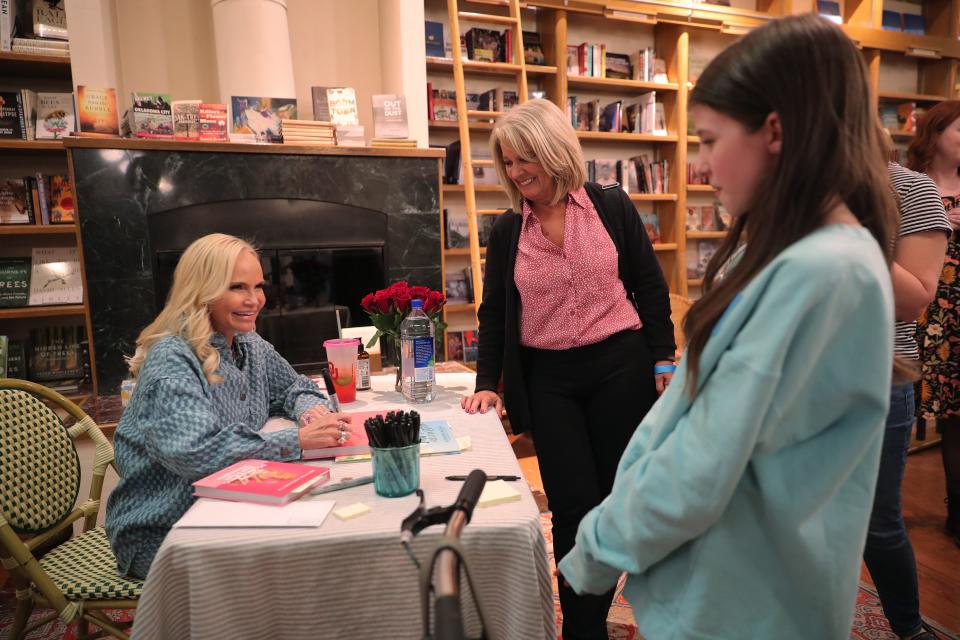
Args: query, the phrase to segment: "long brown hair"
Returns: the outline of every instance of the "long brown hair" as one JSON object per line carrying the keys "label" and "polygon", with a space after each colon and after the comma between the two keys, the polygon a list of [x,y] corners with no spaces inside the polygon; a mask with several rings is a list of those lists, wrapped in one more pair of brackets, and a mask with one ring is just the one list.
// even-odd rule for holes
{"label": "long brown hair", "polygon": [[[782,129],[782,149],[773,166],[763,179],[746,211],[737,216],[732,228],[708,265],[704,280],[705,293],[687,313],[684,324],[688,347],[689,393],[695,395],[701,354],[717,322],[737,294],[782,251],[821,226],[831,206],[841,200],[876,240],[890,262],[898,214],[888,182],[882,134],[870,105],[867,72],[858,50],[839,28],[813,13],[776,20],[749,33],[714,59],[702,73],[690,97],[690,104],[700,104],[735,119],[752,132],[760,128],[770,113],[778,114]],[[750,237],[740,260],[716,283],[716,274],[746,237]]]}
{"label": "long brown hair", "polygon": [[907,168],[920,172],[925,172],[929,169],[936,154],[938,139],[946,128],[960,117],[960,100],[946,100],[935,105],[919,118],[917,124],[916,133],[907,150]]}

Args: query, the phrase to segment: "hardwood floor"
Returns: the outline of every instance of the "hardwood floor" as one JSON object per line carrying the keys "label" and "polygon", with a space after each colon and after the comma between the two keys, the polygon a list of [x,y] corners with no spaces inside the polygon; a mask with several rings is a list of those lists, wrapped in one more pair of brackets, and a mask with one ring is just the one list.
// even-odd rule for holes
{"label": "hardwood floor", "polygon": [[[923,615],[955,633],[960,632],[960,550],[944,530],[946,507],[944,503],[944,477],[939,448],[933,448],[910,455],[903,487],[904,513],[917,560],[920,589],[921,607]],[[542,492],[543,488],[532,443],[524,436],[509,436],[526,479],[535,492]],[[865,567],[861,572],[864,582],[872,584]]]}

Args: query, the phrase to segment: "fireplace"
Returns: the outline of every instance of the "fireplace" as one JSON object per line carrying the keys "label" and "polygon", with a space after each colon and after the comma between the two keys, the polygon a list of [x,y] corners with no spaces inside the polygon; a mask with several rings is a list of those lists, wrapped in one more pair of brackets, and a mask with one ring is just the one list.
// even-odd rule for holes
{"label": "fireplace", "polygon": [[268,303],[258,322],[258,331],[300,370],[312,370],[323,357],[322,340],[335,334],[337,308],[343,325],[369,324],[358,303],[363,294],[400,279],[440,289],[440,206],[438,152],[431,150],[404,150],[382,155],[377,149],[286,151],[276,146],[161,143],[121,140],[68,140],[73,165],[99,394],[116,392],[127,373],[123,356],[132,354],[137,335],[156,315],[166,299],[177,258],[191,241],[208,233],[224,232],[250,240],[258,247],[268,286]]}

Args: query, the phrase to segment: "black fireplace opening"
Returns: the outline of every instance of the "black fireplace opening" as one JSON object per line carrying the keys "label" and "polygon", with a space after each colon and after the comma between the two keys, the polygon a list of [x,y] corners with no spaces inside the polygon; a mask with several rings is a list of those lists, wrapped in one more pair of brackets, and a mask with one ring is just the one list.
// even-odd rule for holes
{"label": "black fireplace opening", "polygon": [[[341,327],[369,325],[369,319],[359,304],[363,296],[385,286],[383,247],[338,247],[317,249],[306,248],[266,249],[258,252],[264,274],[266,303],[257,320],[257,332],[300,372],[315,372],[325,365],[324,340],[338,337],[337,313]],[[183,251],[160,251],[155,256],[157,307],[162,308],[172,285],[173,273]]]}

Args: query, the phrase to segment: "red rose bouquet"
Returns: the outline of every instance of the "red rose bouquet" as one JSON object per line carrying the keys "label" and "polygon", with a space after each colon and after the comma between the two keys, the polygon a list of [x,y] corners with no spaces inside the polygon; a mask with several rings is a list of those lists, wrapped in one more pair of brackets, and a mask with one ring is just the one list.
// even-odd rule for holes
{"label": "red rose bouquet", "polygon": [[442,320],[442,310],[446,301],[443,294],[424,286],[411,286],[405,281],[398,281],[386,288],[364,296],[360,305],[370,316],[377,331],[366,346],[371,347],[383,336],[388,336],[396,346],[399,339],[400,325],[411,309],[411,301],[415,299],[423,300],[423,310],[434,324],[437,334],[447,326]]}

